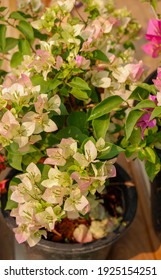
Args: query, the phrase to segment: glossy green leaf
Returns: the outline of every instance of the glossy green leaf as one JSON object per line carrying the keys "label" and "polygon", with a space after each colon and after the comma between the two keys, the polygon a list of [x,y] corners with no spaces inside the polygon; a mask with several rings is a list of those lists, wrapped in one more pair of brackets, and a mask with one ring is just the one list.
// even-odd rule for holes
{"label": "glossy green leaf", "polygon": [[14,48],[15,48],[18,43],[18,39],[10,37],[8,37],[6,38],[6,42],[5,51],[6,53]]}
{"label": "glossy green leaf", "polygon": [[25,18],[22,14],[22,13],[17,11],[13,11],[10,15],[9,18],[15,19],[18,20],[25,20]]}
{"label": "glossy green leaf", "polygon": [[2,12],[6,10],[8,8],[3,6],[1,7],[0,8],[0,12]]}
{"label": "glossy green leaf", "polygon": [[89,86],[88,87],[88,83],[84,81],[84,80],[79,77],[74,77],[70,83],[67,84],[72,87],[83,91],[90,90],[91,90]]}
{"label": "glossy green leaf", "polygon": [[154,165],[152,162],[146,161],[145,164],[145,169],[150,180],[151,181],[153,181],[155,177],[158,173],[160,170],[160,161],[158,158],[157,161]]}
{"label": "glossy green leaf", "polygon": [[151,120],[161,115],[161,106],[160,106],[158,107],[157,107],[152,111],[150,119]]}
{"label": "glossy green leaf", "polygon": [[6,33],[7,29],[6,25],[2,24],[0,24],[0,47],[2,50],[3,51],[4,51],[6,44]]}
{"label": "glossy green leaf", "polygon": [[85,101],[89,99],[89,97],[87,93],[87,92],[84,91],[79,89],[80,88],[72,88],[72,90],[70,92],[73,96],[79,100]]}
{"label": "glossy green leaf", "polygon": [[145,147],[145,150],[144,148],[146,159],[150,162],[151,162],[155,164],[156,160],[156,155],[154,151],[155,150],[150,147]]}
{"label": "glossy green leaf", "polygon": [[30,45],[28,41],[29,40],[24,39],[20,39],[19,41],[18,48],[19,46],[19,51],[24,55],[31,55],[31,50]]}
{"label": "glossy green leaf", "polygon": [[73,112],[68,116],[67,121],[67,125],[70,126],[74,126],[78,128],[83,132],[84,131],[86,131],[87,123],[87,117],[85,112],[81,111],[75,111],[77,112]]}
{"label": "glossy green leaf", "polygon": [[94,134],[97,139],[101,138],[105,139],[106,133],[108,129],[110,120],[109,119],[108,113],[107,115],[105,115],[92,121],[93,131],[94,129]]}
{"label": "glossy green leaf", "polygon": [[81,143],[83,143],[83,142],[87,137],[87,135],[81,132],[82,131],[78,128],[73,126],[69,126],[69,127],[64,128],[61,130],[56,134],[56,139],[57,137],[58,141],[61,141],[62,138],[66,138],[71,137],[76,140],[77,140]]}
{"label": "glossy green leaf", "polygon": [[106,141],[106,145],[110,147],[110,149],[102,152],[98,157],[100,160],[106,160],[111,159],[119,155],[120,153],[124,151],[124,149],[114,144],[110,143],[107,143]]}
{"label": "glossy green leaf", "polygon": [[57,79],[49,80],[45,81],[43,77],[40,75],[34,75],[31,79],[32,82],[34,86],[40,85],[41,89],[41,93],[46,93],[52,90],[54,90],[62,83],[61,81]]}
{"label": "glossy green leaf", "polygon": [[129,139],[136,124],[139,119],[144,113],[145,112],[137,110],[134,110],[130,111],[128,115],[126,120],[125,127],[126,139]]}
{"label": "glossy green leaf", "polygon": [[34,39],[34,34],[33,29],[31,25],[31,24],[24,20],[21,20],[17,26],[16,26],[18,30],[22,32],[28,40],[30,40]]}
{"label": "glossy green leaf", "polygon": [[8,153],[8,160],[11,167],[18,170],[22,171],[22,164],[21,166],[22,162],[22,155],[20,155],[12,153]]}
{"label": "glossy green leaf", "polygon": [[138,103],[134,108],[135,109],[152,108],[155,108],[156,104],[155,105],[154,101],[147,99],[145,100],[143,100]]}
{"label": "glossy green leaf", "polygon": [[101,51],[99,50],[95,50],[91,53],[93,54],[93,59],[98,60],[104,61],[105,62],[109,62],[109,61],[108,57]]}
{"label": "glossy green leaf", "polygon": [[16,67],[21,64],[21,63],[23,59],[23,55],[19,52],[15,52],[12,57],[10,63],[11,67],[15,68]]}
{"label": "glossy green leaf", "polygon": [[120,96],[116,95],[115,96],[111,96],[105,99],[99,103],[96,107],[92,109],[91,114],[88,120],[93,120],[98,118],[104,115],[109,113],[113,110],[117,109],[118,106],[124,101]]}
{"label": "glossy green leaf", "polygon": [[154,85],[151,85],[144,83],[140,84],[139,84],[132,93],[129,98],[130,99],[138,100],[142,100],[147,99],[150,93],[156,95],[156,89]]}

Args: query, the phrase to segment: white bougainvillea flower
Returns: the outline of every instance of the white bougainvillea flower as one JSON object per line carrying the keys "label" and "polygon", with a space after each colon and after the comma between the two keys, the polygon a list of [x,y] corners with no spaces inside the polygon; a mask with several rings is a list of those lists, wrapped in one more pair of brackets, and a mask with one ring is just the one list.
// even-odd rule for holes
{"label": "white bougainvillea flower", "polygon": [[35,129],[35,123],[31,122],[24,122],[19,129],[18,133],[16,134],[18,134],[15,138],[14,136],[14,140],[17,144],[18,142],[19,147],[21,148],[28,144],[29,142],[29,136],[30,136],[34,133]]}
{"label": "white bougainvillea flower", "polygon": [[19,185],[20,186],[22,186],[22,190],[23,190],[23,184],[19,184],[18,186],[16,185],[10,186],[10,188],[12,191],[11,198],[10,196],[11,200],[12,200],[18,203],[24,203],[26,200],[22,191],[20,191]]}
{"label": "white bougainvillea flower", "polygon": [[17,4],[19,9],[23,9],[28,7],[28,5],[31,5],[33,11],[35,12],[39,10],[43,7],[43,4],[41,0],[21,0],[17,1]]}
{"label": "white bougainvillea flower", "polygon": [[35,164],[32,162],[31,162],[26,169],[26,170],[29,174],[33,178],[35,182],[40,182],[41,178],[41,173],[39,169],[36,165],[37,164]]}
{"label": "white bougainvillea flower", "polygon": [[12,111],[6,111],[3,115],[1,120],[0,123],[0,134],[6,138],[7,139],[13,139],[13,137],[17,134],[17,130],[18,131],[20,127],[19,123],[16,119],[15,116],[10,112]]}
{"label": "white bougainvillea flower", "polygon": [[36,226],[35,231],[33,228],[30,232],[30,235],[27,240],[28,243],[30,247],[32,247],[36,245],[42,238],[42,236],[46,238],[47,238],[47,234],[45,230],[40,229],[39,231]]}
{"label": "white bougainvillea flower", "polygon": [[47,202],[51,204],[58,204],[60,207],[63,203],[63,199],[65,192],[65,191],[64,187],[59,186],[55,186],[49,189],[48,187],[45,191],[42,196],[42,200],[43,199]]}
{"label": "white bougainvillea flower", "polygon": [[30,229],[28,225],[29,224],[23,224],[18,227],[13,229],[14,233],[15,233],[15,237],[18,243],[20,244],[26,241],[27,241],[28,237],[29,239],[30,233]]}
{"label": "white bougainvillea flower", "polygon": [[67,158],[71,157],[76,153],[77,149],[77,143],[74,139],[70,138],[65,139],[63,138],[60,143],[61,144],[58,144],[56,148],[50,148],[46,150],[48,157],[44,162],[45,164],[49,164],[61,166],[64,166],[66,163]]}
{"label": "white bougainvillea flower", "polygon": [[72,184],[72,180],[70,176],[67,172],[63,172],[59,171],[60,170],[56,167],[54,168],[50,168],[49,172],[48,173],[48,178],[49,179],[43,180],[41,184],[45,187],[47,188],[51,188],[55,186],[60,186],[64,187],[71,186]]}
{"label": "white bougainvillea flower", "polygon": [[37,222],[40,223],[41,227],[45,227],[46,229],[50,231],[54,229],[55,225],[55,222],[60,220],[64,215],[64,210],[63,212],[62,208],[58,205],[54,207],[49,206],[43,211],[42,212],[38,212],[35,216]]}
{"label": "white bougainvillea flower", "polygon": [[85,243],[90,242],[93,240],[92,234],[86,225],[82,224],[81,224],[77,227],[76,227],[73,233],[73,236],[77,242],[81,243]]}
{"label": "white bougainvillea flower", "polygon": [[39,93],[40,89],[40,86],[33,87],[29,88],[29,89],[22,84],[20,83],[15,83],[8,87],[3,88],[2,93],[2,97],[6,100],[7,100],[9,104],[12,102],[16,103],[19,107],[24,107],[22,106],[28,107],[30,103],[30,99],[33,97],[33,93]]}
{"label": "white bougainvillea flower", "polygon": [[62,113],[61,112],[59,106],[60,108],[61,101],[59,96],[57,95],[53,95],[55,96],[51,97],[47,103],[44,108],[48,111],[54,111],[58,114]]}
{"label": "white bougainvillea flower", "polygon": [[74,7],[75,3],[75,0],[57,0],[59,1],[55,0],[52,0],[52,4],[55,5],[53,4],[57,5],[56,4],[61,7],[61,11],[62,10],[65,12],[71,12]]}
{"label": "white bougainvillea flower", "polygon": [[55,222],[57,221],[57,217],[54,212],[53,208],[50,206],[49,206],[42,212],[38,212],[40,213],[35,214],[36,221],[41,224],[41,226],[46,228],[51,231],[52,230],[53,230],[55,226]]}
{"label": "white bougainvillea flower", "polygon": [[74,172],[71,174],[71,178],[77,182],[79,186],[82,193],[85,193],[88,188],[93,182],[93,178],[92,178],[88,176],[81,176],[81,174],[80,173],[75,171],[76,172]]}
{"label": "white bougainvillea flower", "polygon": [[92,82],[93,86],[101,88],[106,88],[110,87],[111,83],[111,78],[107,77],[109,76],[109,72],[107,71],[99,71],[99,72],[95,70],[92,73],[91,84]]}
{"label": "white bougainvillea flower", "polygon": [[32,111],[31,111],[27,113],[26,113],[23,118],[22,121],[25,122],[33,122],[35,123],[35,127],[34,134],[38,134],[42,132],[43,131],[48,132],[52,132],[57,130],[58,129],[56,124],[55,123],[55,122],[50,119],[49,118],[47,113],[45,113],[39,114]]}
{"label": "white bougainvillea flower", "polygon": [[76,189],[71,191],[70,196],[71,197],[67,198],[64,204],[64,210],[68,212],[79,212],[81,213],[89,203],[85,196],[84,195],[83,196],[81,192],[78,188]]}
{"label": "white bougainvillea flower", "polygon": [[48,157],[49,158],[45,159],[44,164],[49,164],[53,165],[64,166],[66,164],[66,160],[63,155],[63,150],[60,148],[50,148],[46,150],[46,152],[48,156]]}
{"label": "white bougainvillea flower", "polygon": [[77,149],[77,144],[76,140],[75,140],[72,138],[63,138],[58,146],[60,148],[63,150],[63,155],[65,159],[66,157],[66,159],[71,156],[72,156],[76,153]]}
{"label": "white bougainvillea flower", "polygon": [[[80,51],[87,52],[91,52],[95,50],[97,48],[92,46],[93,39],[90,37],[85,41],[83,42],[82,47]],[[81,35],[82,37],[82,34]]]}
{"label": "white bougainvillea flower", "polygon": [[37,99],[37,100],[34,104],[36,112],[40,114],[43,113],[44,110],[49,111],[47,112],[54,111],[58,114],[60,114],[60,102],[61,104],[60,97],[58,95],[54,95],[53,97],[48,100],[48,95],[46,94],[40,94]]}
{"label": "white bougainvillea flower", "polygon": [[90,139],[84,146],[85,156],[89,163],[90,162],[91,162],[95,160],[97,156],[97,150],[95,145]]}
{"label": "white bougainvillea flower", "polygon": [[85,155],[78,152],[75,153],[73,157],[79,164],[81,166],[84,168],[86,167],[92,162],[96,159],[97,155],[97,151],[96,147],[92,141],[90,139],[89,142],[88,140],[84,146]]}

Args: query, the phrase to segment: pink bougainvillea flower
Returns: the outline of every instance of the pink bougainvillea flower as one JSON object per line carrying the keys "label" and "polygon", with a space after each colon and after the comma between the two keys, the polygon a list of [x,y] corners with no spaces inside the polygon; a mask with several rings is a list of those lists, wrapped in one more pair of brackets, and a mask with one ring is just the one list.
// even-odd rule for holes
{"label": "pink bougainvillea flower", "polygon": [[141,117],[137,123],[137,126],[141,128],[141,136],[143,140],[144,138],[144,132],[147,127],[154,128],[152,127],[156,126],[156,119],[150,120],[150,118],[151,114],[149,113],[144,114],[142,117]]}
{"label": "pink bougainvillea flower", "polygon": [[128,64],[127,66],[129,70],[130,74],[129,76],[132,81],[134,82],[138,81],[141,77],[144,71],[143,62],[144,61],[140,61],[136,64],[137,63],[133,64]]}
{"label": "pink bougainvillea flower", "polygon": [[89,69],[90,65],[90,60],[85,59],[83,56],[77,55],[76,58],[76,63],[77,67],[79,67],[83,69]]}
{"label": "pink bougainvillea flower", "polygon": [[158,57],[159,54],[161,50],[161,20],[155,19],[150,19],[148,25],[147,33],[146,34],[146,39],[151,42],[146,44],[141,48],[145,51],[144,52],[150,55],[154,58]]}

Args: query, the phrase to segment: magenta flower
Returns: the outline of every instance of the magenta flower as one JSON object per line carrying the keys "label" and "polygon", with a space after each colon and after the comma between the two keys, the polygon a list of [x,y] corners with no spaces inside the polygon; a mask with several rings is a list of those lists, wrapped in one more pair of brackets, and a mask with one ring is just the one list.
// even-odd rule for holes
{"label": "magenta flower", "polygon": [[142,50],[143,48],[144,52],[150,55],[154,58],[158,57],[159,53],[161,50],[161,20],[155,19],[150,19],[148,25],[147,33],[146,34],[146,39],[151,42],[144,45],[143,44]]}
{"label": "magenta flower", "polygon": [[147,113],[145,114],[141,117],[137,123],[137,126],[141,128],[141,136],[143,140],[144,138],[144,132],[147,127],[154,128],[152,127],[156,126],[156,119],[150,120],[151,113]]}

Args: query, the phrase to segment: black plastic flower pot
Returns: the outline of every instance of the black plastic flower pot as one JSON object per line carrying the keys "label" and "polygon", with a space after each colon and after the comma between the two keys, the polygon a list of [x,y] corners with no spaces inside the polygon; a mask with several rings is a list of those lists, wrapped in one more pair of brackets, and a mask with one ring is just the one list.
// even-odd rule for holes
{"label": "black plastic flower pot", "polygon": [[[113,232],[109,233],[106,237],[87,243],[82,244],[74,243],[64,243],[54,242],[42,239],[36,246],[30,248],[28,244],[19,245],[23,247],[23,258],[30,260],[32,259],[37,260],[41,259],[48,260],[104,260],[109,258],[109,252],[111,248],[118,239],[124,234],[125,234],[134,219],[137,207],[137,195],[136,188],[133,183],[131,179],[124,169],[120,165],[116,164],[117,174],[115,178],[110,178],[110,186],[107,187],[109,192],[115,191],[121,200],[123,209],[123,220],[117,228]],[[10,229],[16,227],[14,219],[10,217],[9,212],[4,210],[3,213],[6,221]]]}

